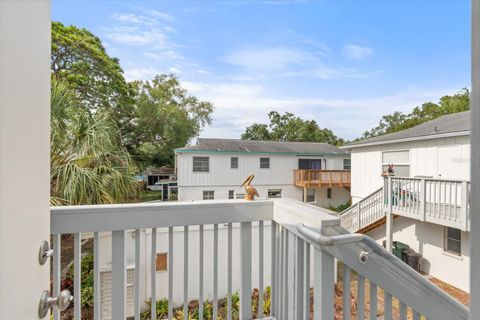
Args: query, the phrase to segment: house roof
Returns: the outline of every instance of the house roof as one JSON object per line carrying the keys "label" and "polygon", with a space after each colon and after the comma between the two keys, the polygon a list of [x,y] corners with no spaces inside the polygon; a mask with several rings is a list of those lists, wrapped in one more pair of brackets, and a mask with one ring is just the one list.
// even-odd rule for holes
{"label": "house roof", "polygon": [[348,155],[348,152],[337,147],[326,143],[302,142],[291,142],[244,140],[236,139],[221,139],[199,138],[196,145],[188,146],[174,150],[178,153],[192,152],[207,153],[239,153],[262,154],[318,155]]}
{"label": "house roof", "polygon": [[144,172],[145,174],[150,175],[170,174],[174,174],[174,168],[165,166],[161,166],[163,167],[149,168],[147,168]]}
{"label": "house roof", "polygon": [[470,122],[470,111],[466,111],[442,116],[438,118],[418,125],[411,128],[396,132],[354,142],[345,145],[342,147],[347,149],[358,147],[399,142],[430,139],[445,137],[449,136],[468,135],[471,127]]}

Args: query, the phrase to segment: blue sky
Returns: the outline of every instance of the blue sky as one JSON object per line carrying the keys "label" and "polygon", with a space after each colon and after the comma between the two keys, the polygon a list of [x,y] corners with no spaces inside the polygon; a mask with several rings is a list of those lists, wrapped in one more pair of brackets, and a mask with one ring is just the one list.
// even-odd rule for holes
{"label": "blue sky", "polygon": [[291,112],[304,118],[316,120],[320,126],[332,129],[338,136],[348,139],[356,138],[376,124],[382,115],[398,110],[407,111],[426,101],[437,101],[442,95],[454,93],[461,88],[470,86],[470,4],[467,0],[435,1],[352,0],[348,1],[241,1],[52,1],[52,20],[87,28],[102,39],[109,54],[119,58],[127,79],[150,79],[157,73],[175,73],[191,93],[215,104],[214,123],[202,132],[201,137],[218,137],[239,138],[245,127],[254,122],[266,122],[268,111]]}

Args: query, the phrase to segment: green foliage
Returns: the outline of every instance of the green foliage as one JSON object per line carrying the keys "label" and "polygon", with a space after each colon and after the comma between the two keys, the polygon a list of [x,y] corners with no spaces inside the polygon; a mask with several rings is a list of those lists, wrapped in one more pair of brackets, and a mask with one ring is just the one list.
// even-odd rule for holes
{"label": "green foliage", "polygon": [[438,103],[427,102],[418,107],[418,106],[410,113],[395,112],[392,114],[383,116],[378,125],[369,131],[367,131],[363,134],[362,139],[368,138],[404,130],[425,122],[432,120],[444,115],[465,111],[469,110],[470,100],[470,93],[468,89],[463,89],[452,96],[443,96]]}
{"label": "green foliage", "polygon": [[74,26],[65,26],[59,22],[52,22],[51,65],[52,75],[55,79],[64,81],[75,93],[82,106],[89,110],[94,110],[100,108],[112,109],[122,105],[127,105],[128,93],[129,88],[124,78],[118,59],[110,57],[107,53],[100,39],[87,30],[78,28]]}
{"label": "green foliage", "polygon": [[328,209],[332,211],[339,212],[339,213],[345,210],[351,206],[351,202],[349,201],[345,203],[335,207],[336,206],[329,205]]}
{"label": "green foliage", "polygon": [[261,124],[255,123],[248,127],[242,135],[241,138],[245,140],[285,141],[308,142],[322,142],[334,145],[342,145],[344,140],[334,135],[332,131],[326,128],[322,129],[318,125],[315,120],[305,120],[300,118],[289,112],[284,113],[283,115],[275,111],[271,111],[268,115],[270,122],[269,124]]}
{"label": "green foliage", "polygon": [[[164,298],[165,299],[157,300],[156,307],[156,311],[157,319],[163,319],[168,316],[168,299]],[[151,300],[150,300],[146,302],[148,307],[148,309],[142,313],[141,317],[143,318],[141,319],[151,319]]]}
{"label": "green foliage", "polygon": [[118,129],[111,119],[110,114],[106,111],[100,110],[92,114],[78,106],[73,94],[64,84],[52,80],[51,99],[51,187],[52,204],[86,204],[119,203],[124,202],[136,196],[137,190],[133,176],[134,167],[126,150],[118,145],[119,135]]}
{"label": "green foliage", "polygon": [[[91,253],[81,258],[81,303],[83,307],[89,306],[89,307],[93,306],[94,298],[94,257]],[[74,274],[75,274],[74,265],[72,264],[69,271],[66,276],[66,280],[73,284]]]}
{"label": "green foliage", "polygon": [[210,102],[202,101],[188,93],[186,89],[182,88],[177,77],[173,75],[158,75],[151,81],[138,81],[133,84],[134,90],[134,109],[132,121],[135,125],[131,132],[122,134],[127,146],[136,157],[150,164],[159,165],[172,165],[174,161],[174,149],[185,146],[190,139],[198,135],[205,126],[211,123],[211,115],[213,111],[213,106]]}

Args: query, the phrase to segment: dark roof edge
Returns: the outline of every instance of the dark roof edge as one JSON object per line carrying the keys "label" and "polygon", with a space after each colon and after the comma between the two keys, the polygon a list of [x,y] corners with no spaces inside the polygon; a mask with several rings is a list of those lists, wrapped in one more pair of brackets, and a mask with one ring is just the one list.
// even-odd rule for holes
{"label": "dark roof edge", "polygon": [[441,138],[452,137],[470,135],[470,130],[466,130],[462,131],[458,131],[439,134],[431,135],[426,135],[407,138],[394,139],[388,140],[384,140],[368,142],[363,142],[365,143],[359,142],[357,143],[344,145],[339,147],[341,149],[350,149],[378,145],[391,144],[395,143],[415,141],[426,140],[437,139]]}

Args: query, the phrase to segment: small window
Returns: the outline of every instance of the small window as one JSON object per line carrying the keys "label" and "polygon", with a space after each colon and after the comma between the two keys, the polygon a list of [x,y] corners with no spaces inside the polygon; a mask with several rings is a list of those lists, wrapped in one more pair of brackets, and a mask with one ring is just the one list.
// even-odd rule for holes
{"label": "small window", "polygon": [[238,157],[231,157],[231,169],[237,169],[238,167]]}
{"label": "small window", "polygon": [[268,192],[268,198],[281,198],[282,196],[282,190],[280,189],[269,189]]}
{"label": "small window", "polygon": [[[315,189],[307,189],[306,192],[306,202],[311,203],[316,202],[315,193]],[[304,192],[304,199],[305,197],[305,190]]]}
{"label": "small window", "polygon": [[351,170],[351,159],[343,159],[343,169],[346,170]]}
{"label": "small window", "polygon": [[244,199],[245,197],[246,196],[242,193],[243,194],[236,194],[235,197],[237,199]]}
{"label": "small window", "polygon": [[388,165],[393,165],[393,173],[395,176],[406,177],[410,177],[410,167],[409,154],[409,150],[403,150],[399,151],[390,151],[382,153],[382,172],[388,172]]}
{"label": "small window", "polygon": [[234,199],[234,190],[229,190],[228,193],[228,199]]}
{"label": "small window", "polygon": [[167,253],[158,253],[156,257],[156,270],[157,272],[162,271],[167,271]]}
{"label": "small window", "polygon": [[327,197],[328,199],[332,199],[332,188],[327,188]]}
{"label": "small window", "polygon": [[260,158],[260,168],[265,169],[271,168],[270,167],[270,158]]}
{"label": "small window", "polygon": [[209,157],[193,157],[193,172],[209,172]]}
{"label": "small window", "polygon": [[203,191],[203,200],[214,200],[214,191],[210,191],[212,190],[208,191]]}
{"label": "small window", "polygon": [[444,250],[453,253],[460,255],[461,255],[461,230],[453,228],[447,227],[445,229],[445,239]]}

